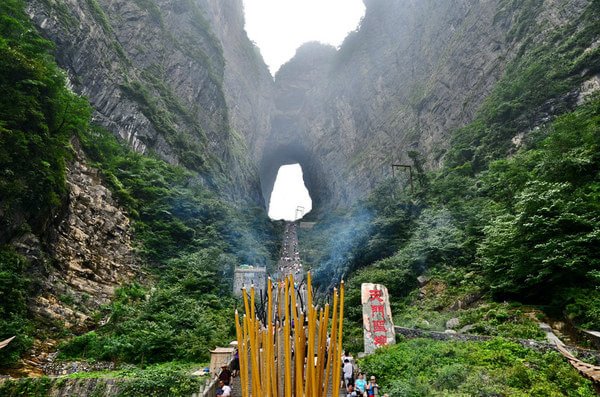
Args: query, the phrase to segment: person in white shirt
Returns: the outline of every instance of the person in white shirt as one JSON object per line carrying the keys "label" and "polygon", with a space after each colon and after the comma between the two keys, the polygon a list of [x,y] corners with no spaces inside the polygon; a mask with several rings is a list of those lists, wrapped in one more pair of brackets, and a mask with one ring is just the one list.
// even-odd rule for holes
{"label": "person in white shirt", "polygon": [[347,388],[349,384],[353,384],[353,366],[349,359],[345,359],[343,367],[344,383],[345,387]]}
{"label": "person in white shirt", "polygon": [[219,382],[219,388],[217,392],[217,396],[230,397],[231,397],[231,393],[232,391],[230,386],[225,384],[222,380],[220,381]]}
{"label": "person in white shirt", "polygon": [[353,358],[350,354],[348,350],[345,350],[341,357],[342,375],[340,380],[341,384],[341,387],[344,388],[346,387],[346,383],[344,381],[344,367],[347,359],[348,360],[349,360],[352,364],[354,360]]}
{"label": "person in white shirt", "polygon": [[350,360],[351,362],[353,361],[353,357],[350,354],[348,350],[347,349],[341,357],[341,362],[343,366],[344,364],[346,359]]}
{"label": "person in white shirt", "polygon": [[230,397],[231,395],[231,387],[227,385],[224,385],[223,389],[223,393],[222,396],[225,397]]}

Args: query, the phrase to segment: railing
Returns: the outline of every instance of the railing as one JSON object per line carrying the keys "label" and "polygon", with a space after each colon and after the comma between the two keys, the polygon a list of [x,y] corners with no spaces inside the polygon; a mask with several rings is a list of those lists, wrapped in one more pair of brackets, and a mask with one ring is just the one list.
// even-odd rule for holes
{"label": "railing", "polygon": [[193,397],[215,397],[216,395],[216,391],[218,383],[218,376],[216,376],[208,384],[204,389],[201,394],[197,394],[195,393],[191,396]]}
{"label": "railing", "polygon": [[558,350],[569,362],[576,370],[585,377],[593,381],[596,385],[600,384],[600,366],[597,366],[584,362],[573,356],[570,351],[566,349],[565,345],[557,342],[556,347]]}
{"label": "railing", "polygon": [[[215,397],[216,395],[216,389],[217,389],[220,372],[212,379],[212,380],[205,385],[203,390],[198,393],[194,393],[191,397]],[[232,357],[228,363],[228,367],[231,368],[232,363],[234,359],[234,357]]]}

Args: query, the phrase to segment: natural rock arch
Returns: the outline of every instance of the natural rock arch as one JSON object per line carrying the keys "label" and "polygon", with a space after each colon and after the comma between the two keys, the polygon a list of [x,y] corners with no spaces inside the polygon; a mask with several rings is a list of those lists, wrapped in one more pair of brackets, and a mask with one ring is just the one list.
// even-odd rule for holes
{"label": "natural rock arch", "polygon": [[329,192],[327,185],[323,179],[318,161],[315,161],[314,154],[307,150],[302,144],[288,143],[274,146],[264,153],[260,162],[260,176],[262,193],[265,201],[265,206],[268,208],[272,192],[279,168],[284,165],[294,164],[298,163],[302,167],[304,183],[310,194],[312,202],[313,213],[318,212],[322,209],[322,205],[328,196]]}

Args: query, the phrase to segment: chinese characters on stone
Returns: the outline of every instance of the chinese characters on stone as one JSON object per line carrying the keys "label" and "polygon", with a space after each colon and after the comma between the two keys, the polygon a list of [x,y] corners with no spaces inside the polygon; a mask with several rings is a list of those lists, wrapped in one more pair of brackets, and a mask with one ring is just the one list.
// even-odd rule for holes
{"label": "chinese characters on stone", "polygon": [[371,310],[371,319],[374,344],[378,347],[387,344],[387,330],[385,322],[384,300],[382,298],[382,290],[374,289],[369,290],[369,295]]}
{"label": "chinese characters on stone", "polygon": [[361,302],[363,310],[364,350],[366,354],[374,352],[377,348],[395,343],[395,333],[387,288],[383,284],[363,283],[361,286]]}

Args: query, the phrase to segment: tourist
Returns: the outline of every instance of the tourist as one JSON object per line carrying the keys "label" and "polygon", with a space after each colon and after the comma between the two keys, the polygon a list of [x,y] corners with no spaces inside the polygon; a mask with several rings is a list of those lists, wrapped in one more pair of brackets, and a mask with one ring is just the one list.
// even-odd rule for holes
{"label": "tourist", "polygon": [[232,372],[231,372],[226,364],[221,367],[221,371],[218,377],[218,379],[224,383],[225,385],[229,385],[230,384]]}
{"label": "tourist", "polygon": [[348,350],[345,350],[342,356],[341,357],[341,361],[342,372],[340,381],[341,383],[341,387],[345,387],[344,376],[344,367],[346,363],[346,360],[353,361],[353,357],[350,354]]}
{"label": "tourist", "polygon": [[236,377],[238,375],[240,367],[239,364],[239,350],[237,349],[236,348],[233,359],[231,363],[231,367],[232,377]]}
{"label": "tourist", "polygon": [[342,356],[341,357],[342,367],[344,364],[346,359],[350,360],[350,362],[353,362],[354,358],[351,355],[348,350],[345,350]]}
{"label": "tourist", "polygon": [[351,397],[357,397],[358,395],[354,388],[354,385],[351,383],[347,386],[346,391],[346,396]]}
{"label": "tourist", "polygon": [[377,396],[379,393],[379,386],[376,382],[376,378],[375,376],[371,376],[370,378],[370,382],[367,384],[366,388],[366,392],[368,397],[373,396]]}
{"label": "tourist", "polygon": [[[221,379],[219,382],[219,387],[217,390],[217,396],[230,397],[231,397],[231,387],[228,385],[224,384],[224,383]],[[220,393],[222,394],[219,394],[219,390],[220,388]]]}
{"label": "tourist", "polygon": [[359,373],[357,380],[355,382],[355,386],[357,394],[362,395],[365,393],[366,389],[367,382],[365,381],[363,373]]}
{"label": "tourist", "polygon": [[353,384],[354,383],[353,378],[353,366],[349,359],[345,359],[343,367],[344,386],[345,384],[346,388],[349,384]]}

